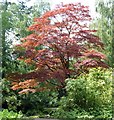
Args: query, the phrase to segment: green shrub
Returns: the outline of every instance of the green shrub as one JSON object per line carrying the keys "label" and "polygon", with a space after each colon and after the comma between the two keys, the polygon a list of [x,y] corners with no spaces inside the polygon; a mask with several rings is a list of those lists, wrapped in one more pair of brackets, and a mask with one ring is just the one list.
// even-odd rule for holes
{"label": "green shrub", "polygon": [[22,103],[23,107],[20,109],[24,112],[23,113],[27,115],[27,116],[36,115],[42,114],[43,110],[43,107],[44,109],[47,105],[48,106],[49,99],[48,94],[48,92],[38,92],[40,93],[36,92],[38,93],[31,93],[24,96]]}
{"label": "green shrub", "polygon": [[57,92],[55,91],[47,91],[34,93],[24,94],[18,94],[18,91],[14,91],[9,87],[11,86],[10,81],[9,81],[5,79],[3,80],[2,81],[2,106],[4,109],[8,109],[10,111],[18,112],[20,111],[27,116],[43,114],[44,110],[44,108],[51,106],[55,106],[57,104],[56,97]]}
{"label": "green shrub", "polygon": [[18,113],[20,110],[24,115],[24,116],[28,117],[30,116],[34,116],[34,115],[38,117],[38,116],[41,117],[50,116],[48,115],[52,112],[49,110],[48,112],[47,108],[49,108],[57,106],[57,93],[54,89],[54,91],[48,91],[33,93],[25,94],[21,94],[23,95],[18,94],[18,91],[15,91],[11,90],[10,85],[10,81],[7,81],[5,78],[2,82],[2,95],[1,93],[2,101],[1,99],[2,104],[3,105],[1,105],[3,109],[7,109],[8,111],[12,111],[16,113]]}
{"label": "green shrub", "polygon": [[21,101],[19,101],[17,92],[10,89],[10,81],[6,80],[7,79],[2,79],[2,106],[5,110],[6,109],[12,110],[16,112],[17,105],[18,107],[20,102]]}
{"label": "green shrub", "polygon": [[[80,119],[84,118],[82,119],[91,118],[89,119],[94,118],[94,116],[92,115],[90,115],[90,113],[85,111],[85,110],[82,109],[78,107],[77,108],[73,108],[68,110],[69,109],[65,110],[61,107],[63,106],[59,106],[59,107],[52,115],[53,117],[63,119],[68,119],[68,118],[72,119],[76,118],[74,119],[78,119],[82,118]],[[93,120],[94,119],[92,119],[92,120]]]}
{"label": "green shrub", "polygon": [[20,118],[22,118],[22,116],[23,116],[21,112],[17,113],[13,112],[14,111],[9,111],[6,109],[2,110],[4,111],[0,111],[0,120],[5,119]]}
{"label": "green shrub", "polygon": [[69,100],[73,100],[72,102],[79,106],[83,108],[96,108],[107,107],[111,106],[112,98],[112,74],[111,70],[104,69],[100,68],[93,68],[92,70],[91,68],[88,74],[84,74],[80,75],[77,79],[68,79],[66,80],[67,84],[66,89],[68,93],[68,96]]}
{"label": "green shrub", "polygon": [[92,118],[90,117],[107,118],[111,118],[112,114],[112,77],[112,72],[110,69],[94,68],[92,70],[91,68],[88,74],[81,74],[78,78],[74,79],[70,78],[66,80],[66,86],[67,96],[61,98],[60,105],[58,109],[53,115],[59,118],[72,118],[85,117]]}

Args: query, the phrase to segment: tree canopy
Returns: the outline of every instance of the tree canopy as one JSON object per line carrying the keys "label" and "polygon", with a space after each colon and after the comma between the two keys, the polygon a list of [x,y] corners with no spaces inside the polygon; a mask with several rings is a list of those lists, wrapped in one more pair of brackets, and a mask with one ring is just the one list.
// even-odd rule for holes
{"label": "tree canopy", "polygon": [[[49,11],[45,12],[42,16],[34,19],[34,24],[32,25],[27,29],[33,33],[26,37],[22,39],[21,38],[21,43],[16,46],[16,52],[21,54],[20,55],[19,60],[21,60],[28,64],[28,66],[32,64],[33,65],[35,66],[35,69],[26,74],[14,73],[10,74],[9,79],[13,79],[13,85],[12,89],[14,90],[21,89],[20,93],[24,93],[30,91],[34,92],[39,91],[41,91],[50,88],[49,84],[53,84],[57,88],[64,88],[65,86],[65,80],[68,78],[76,77],[80,75],[81,73],[86,72],[87,72],[89,68],[94,67],[109,67],[105,64],[104,59],[106,59],[106,56],[101,52],[103,48],[103,44],[98,36],[95,35],[96,30],[90,30],[89,25],[90,20],[91,22],[91,16],[89,15],[89,11],[88,6],[81,5],[80,3],[75,3],[77,4],[61,4],[56,7],[56,9]],[[42,83],[46,85],[42,87]]]}

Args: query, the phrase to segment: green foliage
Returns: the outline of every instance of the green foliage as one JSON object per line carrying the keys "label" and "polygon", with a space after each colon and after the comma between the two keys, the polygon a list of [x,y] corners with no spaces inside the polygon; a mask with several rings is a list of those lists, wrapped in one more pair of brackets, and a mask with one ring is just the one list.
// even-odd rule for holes
{"label": "green foliage", "polygon": [[[23,113],[31,115],[35,114],[41,107],[41,105],[45,103],[44,101],[44,103],[41,101],[47,98],[43,97],[44,95],[35,94],[25,95],[20,95],[16,93],[19,91],[14,91],[10,88],[11,86],[11,82],[6,79],[8,79],[7,76],[9,73],[17,72],[18,71],[20,73],[25,73],[32,70],[34,66],[32,65],[29,66],[27,65],[22,61],[20,62],[17,60],[18,54],[17,55],[14,53],[13,44],[19,42],[21,42],[17,40],[19,39],[26,36],[30,34],[31,33],[27,31],[27,27],[32,23],[35,16],[40,16],[43,12],[48,10],[49,8],[49,4],[45,2],[44,4],[42,1],[41,1],[33,6],[30,7],[26,6],[26,2],[22,2],[14,3],[5,1],[0,3],[0,8],[2,8],[0,12],[2,17],[1,25],[2,25],[2,48],[2,72],[3,72],[2,77],[3,78],[1,82],[2,86],[2,107],[11,111],[11,110],[17,112],[21,110],[22,110]],[[27,110],[28,105],[30,105],[30,106]],[[46,9],[43,8],[45,7]],[[31,111],[32,109],[32,113]]]}
{"label": "green foliage", "polygon": [[2,107],[5,109],[12,110],[16,112],[17,112],[17,106],[18,108],[21,104],[21,99],[19,99],[19,95],[18,95],[16,91],[15,93],[12,89],[11,91],[10,85],[10,82],[4,79],[2,81],[2,97],[3,95],[2,102]]}
{"label": "green foliage", "polygon": [[[82,74],[76,79],[71,79],[71,78],[66,80],[66,84],[67,96],[62,98],[60,103],[57,98],[58,95],[56,91],[36,93],[21,95],[16,91],[11,90],[10,85],[10,81],[3,79],[0,84],[2,83],[2,94],[3,98],[2,99],[2,103],[4,110],[0,112],[0,120],[3,118],[20,118],[23,116],[22,113],[26,115],[26,116],[37,115],[40,117],[46,117],[46,115],[52,115],[52,117],[63,118],[80,118],[84,119],[89,118],[93,120],[93,118],[112,118],[112,97],[111,93],[112,91],[111,74],[111,70],[109,70],[98,68],[100,69],[91,69],[88,74]],[[32,22],[34,17],[38,17],[45,11],[49,10],[49,4],[41,2],[41,4],[28,8],[22,1],[18,4],[14,3],[10,4],[9,3],[5,4],[0,4],[2,7],[1,13],[2,17],[2,37],[3,53],[2,57],[3,63],[3,67],[2,71],[5,73],[15,72],[24,73],[29,72],[33,69],[33,65],[31,66],[26,65],[24,62],[19,62],[15,59],[18,57],[13,54],[12,43],[11,33],[12,31],[17,43],[17,40],[30,34],[26,29]],[[109,60],[110,67],[112,63],[111,50],[112,50],[111,45],[111,30],[112,26],[111,11],[112,8],[103,4],[101,10],[101,6],[97,9],[100,14],[102,14],[102,18],[97,18],[95,25],[98,29],[98,33],[97,34],[101,37],[105,44],[105,49],[104,53],[106,53],[110,61]],[[41,48],[36,47],[36,51]],[[56,110],[51,108],[56,108],[54,107],[58,107]],[[18,114],[19,110],[23,112]],[[58,106],[59,103],[59,108]]]}
{"label": "green foliage", "polygon": [[48,107],[49,99],[49,93],[47,92],[39,93],[41,92],[37,93],[33,93],[25,95],[23,95],[22,106],[21,111],[22,109],[22,112],[28,116],[33,115],[37,115],[42,114],[43,111],[46,106]]}
{"label": "green foliage", "polygon": [[73,118],[78,119],[91,119],[92,117],[92,120],[93,120],[94,116],[92,115],[89,114],[91,113],[84,111],[86,110],[84,110],[80,108],[79,107],[75,108],[65,111],[63,108],[59,107],[53,115],[54,117],[62,119],[75,119]]}
{"label": "green foliage", "polygon": [[69,97],[74,98],[73,100],[81,106],[85,105],[87,105],[83,107],[87,107],[86,106],[88,107],[93,106],[93,107],[100,106],[98,107],[105,105],[109,105],[111,102],[112,95],[111,94],[112,90],[111,85],[112,84],[111,71],[106,70],[102,70],[101,68],[98,69],[94,68],[89,71],[89,74],[85,74],[85,75],[83,74],[76,79],[71,79],[67,80],[67,86],[66,88],[69,93]]}
{"label": "green foliage", "polygon": [[[31,25],[35,16],[38,17],[45,11],[49,10],[50,8],[49,4],[46,2],[44,3],[41,1],[33,6],[28,7],[26,4],[26,2],[20,1],[22,2],[15,3],[4,1],[0,3],[0,7],[1,19],[1,25],[2,29],[1,29],[2,47],[2,64],[3,68],[2,69],[3,75],[2,77],[4,78],[6,74],[9,74],[9,72],[15,71],[18,66],[20,66],[17,64],[19,64],[16,59],[18,57],[14,53],[13,45],[20,42],[19,39],[28,35],[32,32],[30,32],[27,29],[27,27]],[[43,9],[43,7],[46,7],[46,9]]]}
{"label": "green foliage", "polygon": [[24,115],[28,116],[35,115],[44,116],[44,114],[47,114],[51,111],[47,111],[46,108],[50,107],[54,107],[57,106],[57,92],[55,91],[50,92],[48,91],[34,93],[26,94],[18,94],[18,91],[15,91],[15,92],[11,89],[10,84],[11,86],[10,81],[9,81],[5,79],[3,80],[2,81],[2,97],[3,95],[2,102],[2,107],[5,109],[9,109],[7,110],[17,112],[21,111]]}
{"label": "green foliage", "polygon": [[13,112],[14,111],[9,111],[6,109],[2,110],[4,111],[0,111],[0,120],[5,119],[12,119],[16,118],[14,119],[18,118],[22,118],[23,114],[21,112],[17,113]]}
{"label": "green foliage", "polygon": [[[112,79],[111,74],[112,74],[111,70],[99,68],[93,68],[92,70],[91,68],[88,74],[82,74],[76,79],[72,79],[70,78],[66,80],[66,84],[67,96],[61,99],[59,108],[55,113],[54,115],[60,118],[63,118],[63,115],[66,119],[68,117],[71,118],[75,118],[87,116],[90,117],[107,118],[111,118],[112,116]],[[77,114],[76,112],[77,110]],[[67,117],[65,117],[66,115]]]}
{"label": "green foliage", "polygon": [[113,55],[112,57],[113,52],[113,49],[112,44],[113,46],[112,42],[113,44],[113,31],[112,29],[114,28],[113,25],[113,1],[111,0],[104,1],[102,0],[96,0],[96,12],[100,15],[93,21],[93,25],[92,26],[96,29],[98,30],[97,34],[101,39],[103,42],[105,47],[103,48],[105,48],[103,52],[107,55],[108,60],[107,61],[108,64],[112,67],[114,66],[113,63],[114,65],[113,60]]}

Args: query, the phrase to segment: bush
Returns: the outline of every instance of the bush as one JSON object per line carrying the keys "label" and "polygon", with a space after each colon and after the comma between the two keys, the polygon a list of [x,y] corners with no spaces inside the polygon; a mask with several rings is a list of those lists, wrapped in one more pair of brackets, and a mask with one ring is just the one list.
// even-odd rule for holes
{"label": "bush", "polygon": [[3,79],[2,82],[2,106],[4,109],[8,109],[8,110],[17,112],[17,107],[20,107],[21,106],[21,102],[20,95],[18,95],[17,91],[12,91],[14,90],[10,89],[10,85],[12,85],[9,83],[11,82],[5,79]]}
{"label": "bush", "polygon": [[12,111],[9,112],[7,109],[2,110],[4,111],[0,111],[0,120],[5,119],[9,119],[18,118],[22,118],[22,116],[23,116],[21,112],[17,113],[16,113]]}
{"label": "bush", "polygon": [[107,69],[97,68],[93,68],[92,70],[91,68],[88,74],[81,74],[78,78],[74,79],[70,78],[66,80],[66,84],[67,96],[61,99],[59,108],[54,114],[56,117],[63,118],[63,116],[67,116],[67,118],[76,118],[81,115],[81,117],[87,116],[90,117],[107,118],[111,118],[112,114],[112,79],[111,74],[112,74],[111,70]]}
{"label": "bush", "polygon": [[[59,107],[52,115],[53,117],[63,119],[69,119],[67,118],[75,119],[73,118],[77,119],[84,118],[82,119],[90,118],[88,119],[94,118],[94,116],[92,115],[90,115],[90,113],[78,107],[77,108],[73,108],[68,110],[69,109],[65,110],[61,107],[63,106],[59,106]],[[94,119],[92,119],[92,120],[93,120]]]}
{"label": "bush", "polygon": [[45,92],[40,92],[27,94],[23,95],[22,103],[22,107],[21,108],[22,112],[28,116],[35,115],[41,115],[41,117],[44,111],[44,107],[45,108],[49,106],[50,97],[49,99],[49,92],[47,91],[43,91]]}
{"label": "bush", "polygon": [[95,68],[92,69],[91,68],[88,74],[83,74],[76,79],[68,79],[66,80],[67,84],[66,89],[69,95],[69,99],[73,99],[74,103],[75,103],[79,106],[85,108],[97,108],[105,106],[106,107],[107,105],[107,107],[111,105],[112,95],[112,74],[111,70],[108,70],[100,68],[97,69]]}
{"label": "bush", "polygon": [[[42,116],[46,113],[45,112],[44,108],[47,108],[51,106],[52,108],[52,106],[56,106],[57,102],[57,92],[55,91],[47,91],[34,93],[24,94],[18,94],[18,91],[14,91],[9,87],[11,86],[10,81],[9,81],[5,79],[3,80],[2,81],[2,106],[4,109],[8,109],[10,111],[18,112],[20,111],[27,116],[35,115],[39,115]],[[47,111],[46,114],[48,114]]]}

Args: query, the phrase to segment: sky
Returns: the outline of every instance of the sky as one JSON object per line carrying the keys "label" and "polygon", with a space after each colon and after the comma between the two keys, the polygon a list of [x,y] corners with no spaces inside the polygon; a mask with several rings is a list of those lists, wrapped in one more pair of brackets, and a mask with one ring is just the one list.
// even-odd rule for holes
{"label": "sky", "polygon": [[[74,3],[79,2],[83,4],[84,5],[90,6],[89,7],[91,16],[94,17],[96,17],[95,6],[95,0],[42,0],[45,2],[49,2],[51,6],[51,9],[53,9],[57,3],[58,4],[62,2],[65,3]],[[26,4],[28,4],[28,6],[35,4],[35,2],[41,1],[39,0],[27,0],[30,1]],[[6,0],[10,2],[15,2],[20,1],[20,0]],[[6,1],[4,0],[0,0],[0,2],[2,1]],[[25,0],[22,0],[23,1]]]}

